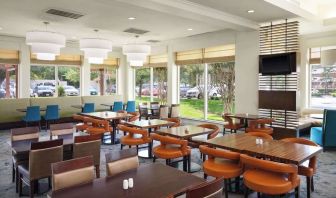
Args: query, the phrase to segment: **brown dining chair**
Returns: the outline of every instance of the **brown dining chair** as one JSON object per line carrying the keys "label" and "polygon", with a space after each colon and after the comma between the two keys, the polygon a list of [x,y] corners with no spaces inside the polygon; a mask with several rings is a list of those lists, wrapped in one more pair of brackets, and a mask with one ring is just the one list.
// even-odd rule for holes
{"label": "brown dining chair", "polygon": [[89,123],[90,121],[92,124],[93,125],[89,127],[85,130],[91,135],[101,135],[99,136],[103,137],[104,133],[111,132],[112,130],[110,126],[110,124],[108,120],[103,120],[91,118],[87,118]]}
{"label": "brown dining chair", "polygon": [[75,114],[74,116],[73,114],[73,119],[77,122],[79,122],[75,125],[76,131],[87,131],[85,130],[93,124],[89,122],[90,120],[89,118],[81,115]]}
{"label": "brown dining chair", "polygon": [[139,110],[140,118],[138,119],[142,120],[140,119],[145,118],[147,120],[149,116],[148,111],[148,103],[146,102],[142,102],[144,103],[140,103],[138,108]]}
{"label": "brown dining chair", "polygon": [[[302,164],[298,166],[298,174],[306,177],[307,189],[307,197],[309,198],[311,195],[311,191],[315,191],[314,186],[313,177],[315,173],[316,175],[317,165],[317,156],[314,156]],[[282,141],[289,142],[301,144],[313,146],[318,146],[317,144],[309,140],[302,138],[287,138],[280,140]]]}
{"label": "brown dining chair", "polygon": [[[39,127],[25,127],[23,128],[15,128],[11,129],[11,143],[18,141],[27,140],[37,141],[39,137]],[[29,156],[30,155],[22,154],[19,155],[12,152],[12,182],[16,181],[16,192],[18,192],[18,165],[23,163],[28,162]]]}
{"label": "brown dining chair", "polygon": [[219,177],[209,182],[206,182],[188,189],[186,192],[186,198],[221,198],[222,196],[222,191],[224,178],[223,177]]}
{"label": "brown dining chair", "polygon": [[52,192],[64,189],[78,185],[92,182],[94,179],[94,171],[93,160],[92,156],[87,156],[85,157],[77,158],[65,161],[58,162],[51,165],[52,173]]}
{"label": "brown dining chair", "polygon": [[165,159],[167,165],[171,165],[171,160],[174,159],[179,158],[183,158],[183,170],[186,171],[190,171],[190,156],[191,150],[188,146],[188,142],[187,140],[183,140],[172,137],[159,135],[154,133],[155,134],[150,134],[152,139],[160,142],[160,145],[157,146],[153,148],[153,152],[154,156],[153,161],[154,163],[157,158]]}
{"label": "brown dining chair", "polygon": [[246,134],[253,136],[262,138],[270,140],[273,140],[273,137],[270,135],[266,133],[260,132],[249,132]]}
{"label": "brown dining chair", "polygon": [[58,139],[56,140],[52,140],[48,141],[31,143],[31,148],[29,154],[29,163],[21,164],[18,166],[19,182],[19,196],[23,195],[22,194],[22,182],[31,187],[29,192],[30,197],[34,197],[34,186],[38,187],[38,181],[39,179],[46,178],[50,178],[52,174],[51,169],[51,164],[54,163],[59,162],[63,160],[63,139]]}
{"label": "brown dining chair", "polygon": [[73,125],[72,123],[62,123],[60,124],[50,124],[50,139],[52,139],[52,136],[56,136],[65,135],[73,134],[74,130]]}
{"label": "brown dining chair", "polygon": [[248,190],[250,189],[259,193],[270,195],[281,195],[286,194],[290,192],[295,189],[295,197],[298,198],[299,194],[300,179],[298,176],[298,166],[291,164],[285,164],[277,162],[255,158],[241,153],[240,157],[244,170],[243,178],[245,186],[245,197],[248,197]]}
{"label": "brown dining chair", "polygon": [[160,117],[160,106],[159,102],[150,102],[151,116],[150,114],[151,119],[159,119]]}
{"label": "brown dining chair", "polygon": [[180,116],[180,105],[178,104],[172,104],[171,107],[170,112],[170,116],[168,117],[175,118],[179,118]]}
{"label": "brown dining chair", "polygon": [[167,119],[169,116],[169,107],[166,105],[160,105],[159,110],[159,119]]}
{"label": "brown dining chair", "polygon": [[125,171],[139,167],[139,162],[137,154],[137,150],[135,148],[132,148],[123,150],[119,151],[115,151],[111,152],[105,154],[106,160],[106,166],[107,176],[112,176]]}
{"label": "brown dining chair", "polygon": [[248,127],[246,128],[246,132],[262,132],[271,135],[273,132],[273,128],[271,127],[266,126],[266,125],[270,125],[275,120],[268,118],[263,119],[253,120],[249,121]]}
{"label": "brown dining chair", "polygon": [[225,130],[228,129],[229,129],[232,134],[232,132],[236,133],[237,131],[238,130],[244,128],[244,121],[243,119],[239,119],[239,122],[237,122],[237,119],[235,119],[229,116],[231,114],[226,113],[222,115],[222,116],[226,123],[224,124],[224,128],[223,135],[225,134]]}
{"label": "brown dining chair", "polygon": [[200,145],[199,148],[202,154],[209,156],[208,157],[208,159],[203,162],[204,179],[208,177],[206,176],[212,176],[218,178],[223,177],[224,179],[224,189],[225,197],[228,198],[228,188],[232,188],[231,187],[230,179],[235,178],[236,188],[236,190],[238,190],[239,184],[239,178],[242,173],[242,168],[240,165],[240,154],[235,152],[225,150],[221,150],[213,148],[210,148],[204,145]]}
{"label": "brown dining chair", "polygon": [[126,133],[127,135],[120,138],[121,150],[122,150],[124,145],[128,145],[130,149],[132,146],[136,146],[138,150],[138,146],[144,144],[148,144],[150,148],[151,146],[151,139],[149,136],[149,135],[148,131],[127,126],[119,124],[118,127],[118,129]]}
{"label": "brown dining chair", "polygon": [[76,158],[88,156],[92,156],[96,172],[96,177],[99,178],[100,176],[100,156],[101,140],[101,136],[99,135],[88,135],[86,136],[75,136],[73,148],[73,158]]}

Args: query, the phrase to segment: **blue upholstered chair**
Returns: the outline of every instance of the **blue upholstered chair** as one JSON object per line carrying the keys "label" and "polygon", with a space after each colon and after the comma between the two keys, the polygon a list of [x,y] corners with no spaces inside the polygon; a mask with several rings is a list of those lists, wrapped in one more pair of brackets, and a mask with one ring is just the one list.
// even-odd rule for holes
{"label": "blue upholstered chair", "polygon": [[55,121],[59,119],[59,106],[57,105],[47,105],[46,109],[46,113],[44,117],[44,118],[46,122],[46,131],[48,128],[48,123],[51,121]]}
{"label": "blue upholstered chair", "polygon": [[123,110],[123,102],[121,101],[115,101],[113,105],[113,112],[117,112],[118,111]]}
{"label": "blue upholstered chair", "polygon": [[128,113],[135,112],[136,111],[135,102],[136,101],[128,101],[127,104],[126,110]]}
{"label": "blue upholstered chair", "polygon": [[325,109],[324,112],[323,122],[322,127],[312,127],[311,130],[310,136],[310,140],[318,144],[324,148],[322,149],[324,149],[328,147],[336,147],[336,110],[329,110]]}
{"label": "blue upholstered chair", "polygon": [[28,124],[28,123],[33,122],[38,122],[39,124],[39,128],[40,126],[41,117],[40,112],[40,106],[31,106],[27,107],[26,115],[23,117],[23,121],[27,122],[26,123],[26,127]]}
{"label": "blue upholstered chair", "polygon": [[95,104],[93,103],[85,103],[83,108],[82,111],[84,113],[90,113],[95,112]]}

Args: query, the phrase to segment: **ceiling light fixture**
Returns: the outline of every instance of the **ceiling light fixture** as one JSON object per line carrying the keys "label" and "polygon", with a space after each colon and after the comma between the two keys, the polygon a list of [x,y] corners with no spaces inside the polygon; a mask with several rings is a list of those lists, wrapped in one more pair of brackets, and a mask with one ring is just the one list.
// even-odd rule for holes
{"label": "ceiling light fixture", "polygon": [[[148,54],[149,56],[151,49],[152,48],[148,45],[140,44],[128,44],[123,46],[123,55],[124,53],[127,57],[127,60],[130,64],[132,66],[143,66],[143,64],[146,60]],[[135,37],[138,38],[138,35]]]}
{"label": "ceiling light fixture", "polygon": [[189,31],[190,31],[194,30],[191,28],[186,29]]}
{"label": "ceiling light fixture", "polygon": [[253,10],[249,10],[246,12],[251,13],[249,14],[256,12]]}
{"label": "ceiling light fixture", "polygon": [[46,26],[46,31],[31,31],[26,33],[26,44],[31,46],[31,52],[37,56],[37,59],[42,60],[55,60],[56,55],[60,55],[60,48],[65,47],[66,39],[64,35],[58,33],[47,31],[47,26],[50,22],[43,22]]}
{"label": "ceiling light fixture", "polygon": [[[89,63],[92,64],[103,64],[104,60],[108,58],[108,52],[111,52],[112,50],[112,42],[108,40],[104,39],[96,38],[83,38],[85,39],[80,39],[80,50],[84,51],[84,57],[87,58]],[[93,30],[96,32],[98,32],[98,30]]]}
{"label": "ceiling light fixture", "polygon": [[137,18],[135,17],[130,17],[127,19],[131,20],[135,20]]}

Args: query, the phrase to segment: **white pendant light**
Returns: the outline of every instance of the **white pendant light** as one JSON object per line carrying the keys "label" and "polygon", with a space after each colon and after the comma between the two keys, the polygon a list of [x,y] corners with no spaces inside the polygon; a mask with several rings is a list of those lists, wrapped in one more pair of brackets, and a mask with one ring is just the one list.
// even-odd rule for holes
{"label": "white pendant light", "polygon": [[[85,38],[80,40],[80,48],[83,52],[84,50],[84,57],[87,58],[89,63],[92,64],[101,64],[105,61],[103,60],[108,58],[108,52],[111,52],[112,50],[112,42],[108,40],[104,39],[96,38]],[[98,30],[93,30],[96,32],[98,32]]]}
{"label": "white pendant light", "polygon": [[[150,54],[151,48],[149,45],[139,44],[128,44],[123,46],[123,55],[124,53],[127,57],[127,60],[130,64],[132,66],[143,66],[143,64],[146,60],[147,56]],[[138,37],[137,35],[136,38]]]}
{"label": "white pendant light", "polygon": [[[55,60],[55,56],[60,54],[60,48],[65,47],[66,39],[64,35],[58,33],[46,31],[31,31],[26,33],[26,44],[31,46],[31,51],[32,53],[37,55],[37,59],[42,60]],[[47,26],[50,23],[46,22],[43,23]]]}

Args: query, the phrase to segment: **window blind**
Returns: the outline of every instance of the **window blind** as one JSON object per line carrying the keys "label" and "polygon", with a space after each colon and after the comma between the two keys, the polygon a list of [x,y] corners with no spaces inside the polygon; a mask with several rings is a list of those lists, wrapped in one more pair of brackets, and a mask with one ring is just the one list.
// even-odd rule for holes
{"label": "window blind", "polygon": [[120,62],[119,58],[107,58],[109,59],[105,59],[103,63],[104,64],[91,64],[91,69],[102,69],[106,67],[111,68],[118,68],[120,63]]}
{"label": "window blind", "polygon": [[180,52],[176,52],[176,64],[179,65],[195,64],[208,63],[224,62],[233,61],[235,60],[235,47],[234,43],[229,45],[225,45],[213,47],[204,48],[200,49],[184,51]]}
{"label": "window blind", "polygon": [[167,67],[168,59],[168,55],[166,54],[160,54],[158,55],[153,55],[147,56],[147,59],[145,63],[144,62],[144,67]]}
{"label": "window blind", "polygon": [[18,64],[20,63],[19,52],[20,51],[14,50],[0,49],[0,63],[7,64]]}
{"label": "window blind", "polygon": [[35,54],[31,54],[31,63],[34,64],[41,64],[58,65],[66,65],[81,66],[82,64],[82,57],[79,55],[75,55],[63,54],[56,56],[56,59],[51,61],[47,60],[38,60]]}

